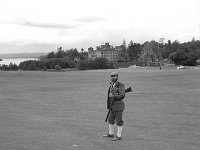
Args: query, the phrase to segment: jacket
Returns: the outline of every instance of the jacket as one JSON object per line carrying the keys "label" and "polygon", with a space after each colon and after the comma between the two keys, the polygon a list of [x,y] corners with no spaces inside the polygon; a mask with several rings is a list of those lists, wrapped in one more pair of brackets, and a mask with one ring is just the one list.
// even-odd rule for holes
{"label": "jacket", "polygon": [[118,81],[116,81],[113,88],[112,89],[110,88],[111,86],[109,88],[107,94],[107,109],[109,109],[111,104],[113,100],[113,98],[111,98],[109,97],[109,93],[112,93],[114,95],[114,103],[111,109],[113,110],[111,111],[123,111],[125,109],[125,105],[123,100],[125,96],[125,88],[124,84]]}

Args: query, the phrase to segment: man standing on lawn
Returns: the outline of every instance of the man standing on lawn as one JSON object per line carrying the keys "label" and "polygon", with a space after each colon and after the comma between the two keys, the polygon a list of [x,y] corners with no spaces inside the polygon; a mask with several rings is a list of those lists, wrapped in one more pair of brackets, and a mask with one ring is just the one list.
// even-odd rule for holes
{"label": "man standing on lawn", "polygon": [[[125,89],[124,84],[118,81],[118,74],[117,72],[113,72],[110,74],[111,78],[110,86],[108,90],[107,108],[108,109],[109,109],[112,102],[114,99],[114,104],[112,105],[110,113],[108,119],[109,127],[109,131],[107,135],[103,135],[103,137],[114,137],[113,139],[113,141],[117,141],[122,139],[121,137],[123,125],[122,114],[123,116],[123,110],[125,109],[125,105],[123,100],[125,96]],[[114,126],[115,122],[117,126],[117,134],[114,136]]]}

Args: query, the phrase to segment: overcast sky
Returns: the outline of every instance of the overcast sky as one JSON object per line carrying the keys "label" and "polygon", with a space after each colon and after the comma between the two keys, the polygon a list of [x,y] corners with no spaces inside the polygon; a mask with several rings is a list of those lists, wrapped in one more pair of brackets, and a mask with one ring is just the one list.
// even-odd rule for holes
{"label": "overcast sky", "polygon": [[87,48],[91,46],[95,48],[97,46],[109,42],[112,46],[121,45],[123,40],[126,39],[127,44],[131,41],[139,43],[143,43],[146,41],[156,40],[157,42],[161,38],[165,38],[164,42],[177,40],[184,42],[191,41],[191,38],[200,39],[200,0],[0,0],[0,53],[40,52],[46,52],[55,51],[60,46],[62,46],[64,50],[72,48],[76,48],[80,51],[83,47],[87,52]]}

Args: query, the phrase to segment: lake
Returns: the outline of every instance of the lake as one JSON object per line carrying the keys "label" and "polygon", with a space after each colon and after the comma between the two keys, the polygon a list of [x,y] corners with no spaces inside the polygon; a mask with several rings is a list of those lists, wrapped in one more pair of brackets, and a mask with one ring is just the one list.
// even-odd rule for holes
{"label": "lake", "polygon": [[9,65],[11,63],[13,63],[14,65],[14,63],[18,65],[22,62],[24,61],[31,60],[40,60],[37,58],[17,58],[13,59],[14,58],[10,59],[2,59],[2,61],[0,61],[0,65],[4,65],[2,64]]}

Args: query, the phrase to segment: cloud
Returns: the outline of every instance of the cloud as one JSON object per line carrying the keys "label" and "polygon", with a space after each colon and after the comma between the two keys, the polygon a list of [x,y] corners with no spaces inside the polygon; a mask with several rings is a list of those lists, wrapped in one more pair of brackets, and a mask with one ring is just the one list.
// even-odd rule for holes
{"label": "cloud", "polygon": [[0,54],[9,53],[18,53],[35,52],[47,52],[56,51],[59,46],[60,48],[60,45],[56,43],[36,43],[38,42],[23,44],[22,42],[22,44],[14,42],[1,43],[0,41]]}
{"label": "cloud", "polygon": [[85,18],[80,18],[75,20],[75,21],[87,23],[100,22],[105,21],[108,19],[101,17],[83,17]]}
{"label": "cloud", "polygon": [[46,28],[52,28],[56,29],[54,28],[59,29],[72,29],[76,27],[77,26],[68,25],[64,24],[60,24],[48,23],[39,23],[27,21],[25,21],[20,24],[22,25],[31,27]]}
{"label": "cloud", "polygon": [[5,24],[15,24],[25,26],[32,27],[41,28],[45,28],[60,29],[72,29],[77,27],[74,25],[61,24],[55,23],[41,23],[28,21],[23,19],[24,20],[16,21],[1,21],[0,23]]}

